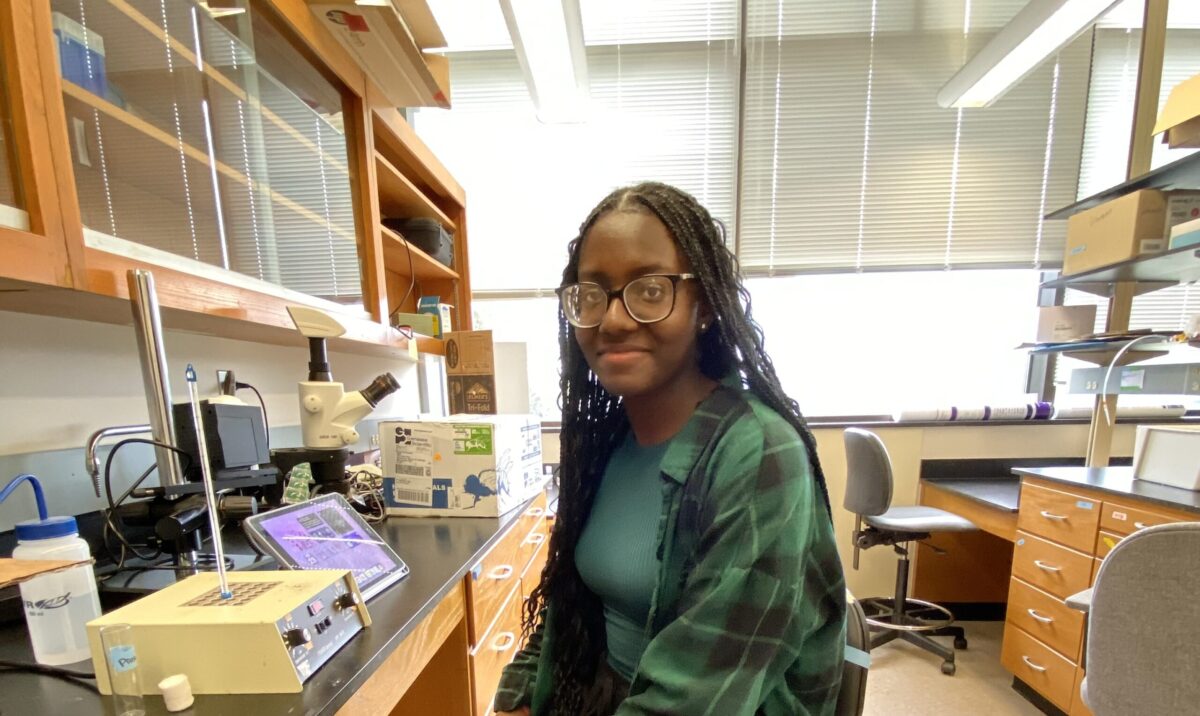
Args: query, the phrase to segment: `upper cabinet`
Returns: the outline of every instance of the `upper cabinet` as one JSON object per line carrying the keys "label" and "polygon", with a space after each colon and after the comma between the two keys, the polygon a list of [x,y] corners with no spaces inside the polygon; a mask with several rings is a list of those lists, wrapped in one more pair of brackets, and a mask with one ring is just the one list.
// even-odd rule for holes
{"label": "upper cabinet", "polygon": [[[302,2],[287,0],[9,0],[0,9],[0,278],[35,284],[28,295],[0,292],[0,309],[71,313],[107,320],[124,320],[119,306],[87,297],[126,298],[124,272],[137,266],[154,270],[168,325],[252,340],[293,340],[286,304],[305,303],[336,312],[360,350],[408,353],[407,340],[390,325],[396,310],[415,310],[418,291],[432,291],[460,307],[458,327],[470,327],[465,238],[465,204],[460,188],[408,129],[398,108],[379,105],[380,89]],[[383,218],[432,216],[453,233],[463,271],[410,259],[406,240],[383,227]],[[81,291],[67,299],[49,289]],[[431,66],[444,67],[444,58],[430,58]]]}

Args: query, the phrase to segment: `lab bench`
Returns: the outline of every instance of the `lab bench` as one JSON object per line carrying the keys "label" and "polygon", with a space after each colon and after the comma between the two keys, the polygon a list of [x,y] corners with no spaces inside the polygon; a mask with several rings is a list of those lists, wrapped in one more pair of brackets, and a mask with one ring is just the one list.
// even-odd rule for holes
{"label": "lab bench", "polygon": [[[519,645],[521,604],[535,585],[544,561],[549,528],[544,493],[500,518],[391,518],[375,528],[410,567],[411,574],[367,603],[373,622],[307,681],[302,692],[293,694],[199,695],[188,713],[194,716],[232,715],[403,714],[433,713],[458,716],[487,714],[504,656],[510,657]],[[36,674],[0,672],[0,714],[111,714],[110,700],[66,681]],[[0,626],[0,660],[34,661],[23,621]],[[167,714],[160,696],[147,697],[147,714]],[[90,661],[64,667],[91,673]],[[502,650],[491,648],[496,641],[506,645]]]}

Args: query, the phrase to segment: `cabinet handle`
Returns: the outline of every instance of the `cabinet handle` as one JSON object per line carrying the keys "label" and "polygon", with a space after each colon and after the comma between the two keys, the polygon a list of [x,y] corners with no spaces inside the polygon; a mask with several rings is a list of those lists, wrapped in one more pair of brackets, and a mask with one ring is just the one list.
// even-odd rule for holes
{"label": "cabinet handle", "polygon": [[526,538],[525,542],[526,544],[539,545],[543,543],[546,538],[546,534],[542,533],[532,533]]}
{"label": "cabinet handle", "polygon": [[543,516],[545,513],[545,509],[541,507],[535,507],[529,509],[526,514],[528,517],[537,518]]}
{"label": "cabinet handle", "polygon": [[1043,510],[1039,512],[1044,518],[1057,521],[1064,521],[1069,518],[1065,515],[1060,515],[1048,512],[1047,510]]}
{"label": "cabinet handle", "polygon": [[1022,659],[1026,665],[1038,672],[1044,672],[1048,669],[1034,662],[1027,656],[1022,655]]}
{"label": "cabinet handle", "polygon": [[495,651],[502,652],[507,650],[515,643],[516,637],[513,632],[502,632],[492,641],[491,648]]}
{"label": "cabinet handle", "polygon": [[488,575],[492,580],[504,580],[512,576],[514,569],[511,565],[501,565],[494,568]]}
{"label": "cabinet handle", "polygon": [[1061,572],[1062,568],[1045,563],[1040,560],[1034,560],[1034,564],[1039,568],[1045,571],[1050,572]]}
{"label": "cabinet handle", "polygon": [[1139,521],[1135,521],[1134,524],[1135,528],[1138,530],[1144,529],[1154,525],[1149,525],[1145,523]]}
{"label": "cabinet handle", "polygon": [[1045,624],[1049,624],[1054,622],[1053,618],[1042,615],[1032,608],[1028,608],[1027,612],[1031,617],[1040,622]]}

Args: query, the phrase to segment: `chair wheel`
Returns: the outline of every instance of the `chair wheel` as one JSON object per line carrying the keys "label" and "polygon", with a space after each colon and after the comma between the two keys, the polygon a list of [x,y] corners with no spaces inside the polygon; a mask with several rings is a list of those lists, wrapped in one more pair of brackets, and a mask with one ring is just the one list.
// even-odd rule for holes
{"label": "chair wheel", "polygon": [[957,650],[966,650],[968,647],[968,643],[965,637],[956,637],[953,643],[953,647]]}
{"label": "chair wheel", "polygon": [[950,661],[946,661],[941,665],[941,669],[942,673],[946,675],[953,676],[956,671],[956,667],[955,663]]}

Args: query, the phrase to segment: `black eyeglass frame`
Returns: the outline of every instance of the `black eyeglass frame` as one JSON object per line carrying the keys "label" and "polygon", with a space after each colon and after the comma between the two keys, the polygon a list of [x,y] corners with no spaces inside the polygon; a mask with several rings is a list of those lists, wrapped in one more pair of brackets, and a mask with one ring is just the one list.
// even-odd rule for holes
{"label": "black eyeglass frame", "polygon": [[[611,303],[614,298],[620,298],[622,306],[631,319],[640,324],[647,325],[660,322],[670,317],[676,305],[678,294],[678,286],[681,281],[694,280],[699,277],[691,273],[654,273],[636,277],[620,287],[609,290],[597,283],[584,281],[558,287],[554,291],[559,298],[560,306],[569,323],[576,328],[593,328],[599,326]],[[670,309],[660,318],[648,321],[637,318],[629,309],[624,294],[629,286],[642,279],[655,277],[666,278],[671,281],[672,292]],[[601,314],[601,319],[592,325],[582,325],[572,320],[565,304],[564,294],[568,289],[588,285],[594,286],[606,294],[605,312]]]}

